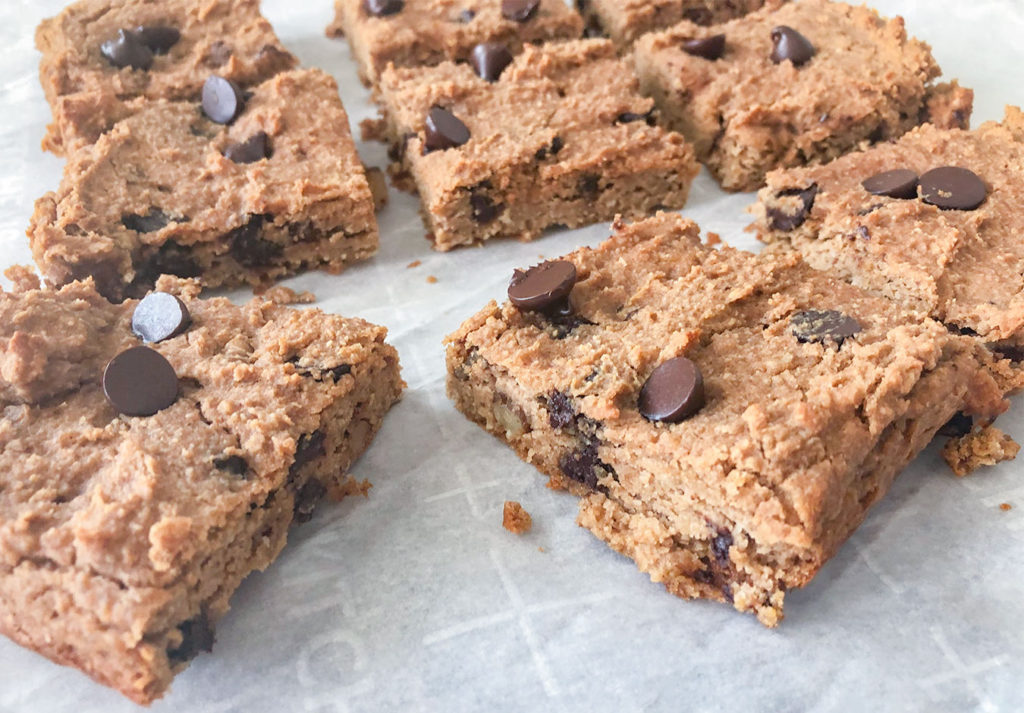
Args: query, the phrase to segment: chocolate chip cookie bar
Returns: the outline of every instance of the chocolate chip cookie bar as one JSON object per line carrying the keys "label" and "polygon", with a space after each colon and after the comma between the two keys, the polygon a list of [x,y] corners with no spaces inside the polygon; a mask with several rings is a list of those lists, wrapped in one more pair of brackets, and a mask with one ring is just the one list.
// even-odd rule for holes
{"label": "chocolate chip cookie bar", "polygon": [[775,250],[796,250],[811,266],[834,273],[849,282],[927,314],[962,333],[976,335],[994,348],[1017,360],[1024,359],[1024,219],[1021,215],[1024,198],[1024,112],[1010,106],[1002,123],[990,122],[972,131],[921,126],[896,141],[847,155],[823,166],[773,171],[753,210],[757,235]]}
{"label": "chocolate chip cookie bar", "polygon": [[35,259],[48,284],[59,285],[92,276],[100,293],[113,301],[146,293],[161,273],[200,279],[205,286],[260,284],[310,267],[337,271],[376,252],[379,240],[372,195],[333,79],[319,70],[295,70],[280,74],[247,92],[221,75],[209,74],[200,103],[156,100],[117,124],[94,144],[81,149],[67,163],[60,189],[39,199],[28,232]]}
{"label": "chocolate chip cookie bar", "polygon": [[902,18],[882,19],[872,9],[823,0],[806,0],[790,3],[769,0],[761,10],[720,25],[701,27],[685,21],[663,32],[647,34],[635,43],[632,58],[644,90],[656,99],[666,125],[684,134],[694,145],[699,157],[726,190],[754,190],[763,186],[766,172],[775,168],[797,166],[833,159],[864,144],[894,139],[922,122],[929,121],[946,128],[968,126],[974,94],[954,84],[934,84],[941,71],[926,44],[907,36]]}
{"label": "chocolate chip cookie bar", "polygon": [[87,282],[74,282],[58,290],[38,289],[24,271],[15,290],[0,295],[0,632],[59,663],[74,666],[139,703],[153,702],[198,653],[212,649],[216,621],[227,612],[231,595],[250,571],[265,569],[283,549],[290,524],[308,520],[321,497],[367,492],[345,472],[368,446],[403,387],[396,351],[384,341],[387,330],[360,320],[286,308],[258,299],[240,308],[221,298],[200,301],[196,284],[163,277],[158,289],[140,302],[109,303]]}
{"label": "chocolate chip cookie bar", "polygon": [[588,30],[604,33],[621,46],[627,46],[640,36],[650,31],[666,29],[684,20],[700,25],[708,25],[722,23],[749,13],[762,7],[766,0],[577,0],[577,4],[587,23]]}
{"label": "chocolate chip cookie bar", "polygon": [[362,80],[368,85],[376,85],[384,69],[390,64],[400,67],[437,65],[446,60],[469,62],[476,46],[495,42],[517,55],[525,44],[537,44],[553,40],[576,39],[583,35],[583,23],[581,17],[560,0],[335,0],[336,17],[327,30],[328,36],[347,37]]}
{"label": "chocolate chip cookie bar", "polygon": [[374,132],[392,144],[393,172],[403,182],[407,173],[421,198],[423,215],[437,250],[444,250],[501,236],[530,240],[553,226],[575,227],[613,218],[618,213],[632,218],[647,215],[658,207],[682,208],[698,168],[690,146],[681,135],[659,127],[652,101],[638,93],[636,79],[607,40],[579,40],[528,48],[508,64],[495,61],[489,50],[473,65],[448,62],[429,68],[387,68],[380,86],[384,118]]}
{"label": "chocolate chip cookie bar", "polygon": [[149,99],[197,100],[208,76],[214,72],[246,88],[296,66],[296,60],[281,44],[269,23],[260,15],[259,0],[120,0],[80,0],[38,26],[35,43],[42,54],[40,69],[41,82],[55,118],[42,145],[57,154],[70,153],[83,144],[90,144],[119,120],[133,113]]}
{"label": "chocolate chip cookie bar", "polygon": [[806,584],[854,530],[901,470],[958,410],[990,416],[1005,408],[1002,394],[983,365],[989,355],[972,339],[951,333],[939,322],[906,314],[895,304],[805,266],[796,255],[757,256],[726,247],[716,250],[700,245],[697,226],[675,215],[661,215],[630,226],[617,225],[617,235],[597,248],[584,248],[562,259],[515,273],[504,305],[491,303],[447,339],[448,390],[458,409],[503,441],[551,480],[581,497],[579,522],[680,597],[727,601],[774,627],[782,617],[785,591]]}

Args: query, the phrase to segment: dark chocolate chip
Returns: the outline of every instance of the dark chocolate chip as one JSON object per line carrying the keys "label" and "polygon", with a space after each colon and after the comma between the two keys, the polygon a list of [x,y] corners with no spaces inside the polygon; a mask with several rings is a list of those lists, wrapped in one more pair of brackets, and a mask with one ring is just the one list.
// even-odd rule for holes
{"label": "dark chocolate chip", "polygon": [[624,112],[618,115],[616,121],[619,123],[630,123],[641,120],[652,126],[656,123],[654,117],[654,107],[643,113],[631,112]]}
{"label": "dark chocolate chip", "polygon": [[857,233],[862,239],[867,240],[871,240],[870,230],[865,226],[858,226]]}
{"label": "dark chocolate chip", "polygon": [[463,23],[469,23],[475,18],[476,14],[475,10],[469,9],[465,9],[460,12],[459,17],[459,21]]}
{"label": "dark chocolate chip", "polygon": [[578,327],[585,325],[593,325],[594,323],[576,313],[569,300],[565,299],[553,307],[545,311],[545,315],[554,329],[554,337],[559,340],[564,339]]}
{"label": "dark chocolate chip", "polygon": [[724,529],[719,529],[716,535],[711,542],[711,548],[714,559],[719,568],[724,569],[730,567],[730,561],[729,552],[733,542],[733,538],[730,532]]}
{"label": "dark chocolate chip", "polygon": [[[1024,347],[1017,345],[1001,345],[996,347],[990,347],[1001,359],[1008,359],[1013,362],[1017,363],[1024,362]],[[960,328],[959,331],[962,334],[970,333],[977,337],[977,333],[967,328]]]}
{"label": "dark chocolate chip", "polygon": [[148,283],[153,282],[161,275],[167,274],[185,278],[199,277],[201,271],[200,266],[191,255],[190,251],[173,241],[168,241],[159,246],[156,251],[144,259],[143,264],[139,265],[140,278]]}
{"label": "dark chocolate chip", "polygon": [[259,131],[243,142],[230,145],[224,150],[224,157],[236,163],[247,164],[271,157],[271,153],[268,136],[264,131]]}
{"label": "dark chocolate chip", "polygon": [[805,310],[794,314],[790,319],[793,334],[800,343],[814,342],[821,343],[832,341],[841,347],[845,340],[854,336],[863,330],[861,325],[853,318],[839,311],[833,310]]}
{"label": "dark chocolate chip", "polygon": [[215,643],[215,637],[213,628],[205,612],[180,624],[179,628],[182,638],[182,642],[177,648],[167,650],[167,654],[172,664],[185,662],[189,661],[202,652],[211,652]]}
{"label": "dark chocolate chip", "polygon": [[582,196],[589,197],[595,196],[599,191],[599,176],[592,174],[583,174],[578,182],[577,190]]}
{"label": "dark chocolate chip", "polygon": [[602,38],[606,36],[599,20],[595,17],[589,17],[584,29],[584,38]]}
{"label": "dark chocolate chip", "polygon": [[404,7],[404,0],[363,0],[362,5],[365,11],[369,14],[378,17],[382,17],[396,14],[402,11]]}
{"label": "dark chocolate chip", "polygon": [[507,19],[518,22],[524,22],[530,19],[535,15],[540,4],[540,0],[502,0],[502,15]]}
{"label": "dark chocolate chip", "polygon": [[270,265],[283,251],[283,245],[266,240],[262,237],[265,218],[261,215],[250,216],[247,223],[230,232],[227,237],[230,255],[241,265],[251,268]]}
{"label": "dark chocolate chip", "polygon": [[559,467],[562,473],[572,480],[582,484],[593,490],[597,490],[600,475],[607,473],[614,474],[613,470],[599,458],[597,444],[591,442],[584,445],[579,449],[566,454],[559,460]]}
{"label": "dark chocolate chip", "polygon": [[576,281],[577,275],[575,265],[568,261],[559,260],[542,263],[525,271],[517,270],[514,274],[508,289],[508,297],[515,306],[521,310],[534,311],[543,311],[559,304],[568,297]]}
{"label": "dark chocolate chip", "polygon": [[227,44],[221,40],[217,40],[210,45],[207,56],[206,63],[210,66],[216,68],[224,65],[229,61],[233,53],[232,48]]}
{"label": "dark chocolate chip", "polygon": [[542,147],[535,153],[536,160],[541,161],[546,160],[550,154],[550,156],[556,156],[564,147],[564,142],[558,135],[552,138],[550,145]]}
{"label": "dark chocolate chip", "polygon": [[958,412],[938,431],[938,435],[954,438],[962,437],[972,432],[973,428],[973,418],[962,412]]}
{"label": "dark chocolate chip", "polygon": [[773,50],[771,54],[771,60],[777,64],[787,60],[791,61],[794,66],[798,67],[808,62],[816,53],[815,48],[807,38],[791,27],[782,25],[772,29],[771,34],[773,45]]}
{"label": "dark chocolate chip", "polygon": [[703,377],[699,368],[694,362],[685,357],[676,357],[665,362],[656,368],[648,378],[641,391],[638,403],[641,414],[649,421],[677,423],[693,415],[705,405],[705,398]]}
{"label": "dark chocolate chip", "polygon": [[153,292],[140,301],[135,308],[132,319],[132,331],[147,343],[156,343],[180,334],[189,326],[191,319],[188,308],[177,296],[163,292]]}
{"label": "dark chocolate chip", "polygon": [[319,480],[313,479],[309,479],[299,490],[295,495],[294,512],[294,521],[300,524],[308,522],[312,519],[316,506],[326,493],[327,489]]}
{"label": "dark chocolate chip", "polygon": [[795,188],[780,190],[775,197],[794,196],[799,197],[801,204],[796,213],[788,213],[778,208],[768,208],[766,212],[770,227],[774,230],[788,232],[800,227],[806,220],[814,204],[819,189],[816,183],[806,188]]}
{"label": "dark chocolate chip", "polygon": [[165,227],[169,222],[169,217],[160,210],[152,207],[147,215],[129,214],[122,215],[121,222],[127,229],[142,233],[148,233],[155,232]]}
{"label": "dark chocolate chip", "polygon": [[100,45],[100,53],[114,66],[120,68],[129,67],[136,70],[148,70],[153,64],[153,51],[148,47],[131,30],[119,29],[116,38],[105,41]]}
{"label": "dark chocolate chip", "polygon": [[[709,8],[691,8],[684,11],[683,15],[685,19],[699,25],[708,25],[712,24],[713,16]],[[727,4],[731,6],[731,2]]]}
{"label": "dark chocolate chip", "polygon": [[470,196],[470,204],[472,211],[472,219],[479,224],[486,224],[491,222],[497,218],[504,209],[504,205],[495,203],[488,195],[482,193],[474,192]]}
{"label": "dark chocolate chip", "polygon": [[328,369],[327,371],[331,376],[334,382],[338,382],[344,376],[350,374],[352,369],[351,365],[343,364]]}
{"label": "dark chocolate chip", "polygon": [[947,166],[933,169],[922,175],[920,181],[922,200],[943,210],[975,210],[985,201],[988,191],[984,183],[974,172],[960,167]]}
{"label": "dark chocolate chip", "polygon": [[205,82],[202,92],[202,108],[207,117],[216,123],[223,124],[230,124],[245,108],[245,99],[239,87],[232,81],[216,75],[211,75]]}
{"label": "dark chocolate chip", "polygon": [[552,428],[559,429],[567,428],[575,423],[577,413],[569,395],[565,392],[553,391],[546,399],[546,404],[548,412],[548,420]]}
{"label": "dark chocolate chip", "polygon": [[470,140],[470,131],[464,123],[450,111],[436,105],[429,111],[425,124],[424,152],[428,153],[436,150],[444,150],[461,146]]}
{"label": "dark chocolate chip", "polygon": [[718,34],[707,37],[690,39],[684,41],[682,45],[683,50],[688,54],[713,61],[722,57],[724,53],[726,44],[726,36],[723,34]]}
{"label": "dark chocolate chip", "polygon": [[129,416],[151,416],[170,406],[177,400],[179,388],[177,375],[169,362],[158,352],[148,347],[140,346],[125,350],[110,360],[105,369],[102,380],[104,393],[109,402],[119,413]]}
{"label": "dark chocolate chip", "polygon": [[325,433],[319,429],[311,433],[302,435],[297,444],[293,462],[290,468],[290,472],[293,476],[303,467],[318,458],[323,457],[326,453],[325,443],[326,439]]}
{"label": "dark chocolate chip", "polygon": [[512,54],[504,44],[497,42],[487,42],[476,45],[473,49],[470,58],[470,63],[477,75],[489,82],[496,82],[503,71],[513,60]]}
{"label": "dark chocolate chip", "polygon": [[213,462],[215,468],[221,471],[235,476],[241,478],[245,478],[249,470],[249,466],[245,458],[236,454],[232,454],[224,457],[215,459]]}
{"label": "dark chocolate chip", "polygon": [[908,169],[895,169],[876,174],[862,182],[862,187],[871,194],[885,196],[900,199],[911,199],[916,197],[919,180],[918,176],[915,172]]}
{"label": "dark chocolate chip", "polygon": [[180,31],[173,27],[161,25],[156,25],[152,26],[137,26],[134,31],[135,36],[155,54],[161,55],[166,53],[180,40],[181,35]]}

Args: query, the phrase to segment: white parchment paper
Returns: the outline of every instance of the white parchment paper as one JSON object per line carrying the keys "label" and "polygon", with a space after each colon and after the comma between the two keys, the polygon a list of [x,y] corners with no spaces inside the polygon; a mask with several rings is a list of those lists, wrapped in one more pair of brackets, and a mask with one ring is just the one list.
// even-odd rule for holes
{"label": "white parchment paper", "polygon": [[[394,192],[381,218],[382,246],[378,257],[337,277],[311,273],[285,283],[317,294],[322,309],[386,324],[401,355],[408,392],[354,472],[374,482],[370,497],[322,507],[313,521],[293,531],[286,551],[267,572],[249,577],[218,629],[215,653],[198,658],[153,712],[502,711],[1023,711],[1024,701],[1024,461],[1001,465],[958,481],[931,448],[914,463],[838,555],[806,589],[788,594],[784,624],[773,632],[722,604],[678,601],[575,523],[575,499],[546,489],[534,470],[457,413],[445,398],[442,338],[491,298],[501,298],[511,270],[604,239],[608,226],[558,233],[531,244],[501,242],[441,255],[430,250],[412,197]],[[62,162],[38,149],[49,114],[38,83],[33,31],[39,20],[60,10],[60,0],[1,0],[0,13],[0,267],[31,261],[24,232],[36,197],[58,186]],[[885,14],[903,14],[911,33],[930,42],[947,74],[976,89],[976,122],[1001,117],[1004,103],[1024,103],[1024,0],[875,0]],[[121,712],[137,707],[81,675],[0,638],[0,711]],[[264,9],[288,47],[308,66],[320,66],[336,76],[353,124],[375,113],[343,43],[322,36],[332,13],[330,0],[265,0]],[[684,213],[736,246],[757,249],[744,228],[750,195],[727,196],[703,173]],[[504,500],[519,499],[535,518],[533,532],[517,538],[500,527]],[[1024,437],[1024,409],[1020,401],[1000,425],[1019,439]],[[384,146],[359,143],[368,164],[384,166]]]}

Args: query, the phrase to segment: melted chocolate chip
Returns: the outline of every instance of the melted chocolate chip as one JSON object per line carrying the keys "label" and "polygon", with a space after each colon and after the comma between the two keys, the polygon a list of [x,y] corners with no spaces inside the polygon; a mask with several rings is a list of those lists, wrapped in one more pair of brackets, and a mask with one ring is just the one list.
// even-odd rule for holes
{"label": "melted chocolate chip", "polygon": [[118,413],[128,416],[151,416],[175,403],[179,389],[178,379],[173,367],[160,353],[148,347],[140,346],[125,350],[110,360],[103,373],[102,381],[105,397]]}
{"label": "melted chocolate chip", "polygon": [[788,213],[779,208],[768,208],[766,212],[770,227],[774,230],[788,232],[800,227],[806,220],[812,209],[819,189],[816,183],[807,188],[795,188],[780,190],[775,197],[796,196],[800,199],[801,204],[795,213]]}
{"label": "melted chocolate chip", "polygon": [[211,75],[205,82],[202,92],[202,108],[207,117],[215,123],[228,124],[235,120],[245,108],[245,98],[240,88],[232,81],[216,75]]}
{"label": "melted chocolate chip", "polygon": [[711,542],[711,549],[715,562],[719,567],[724,569],[730,567],[730,559],[729,552],[733,542],[733,538],[730,532],[724,529],[719,529],[716,535]]}
{"label": "melted chocolate chip", "polygon": [[513,56],[504,44],[496,42],[485,42],[477,45],[473,48],[470,59],[470,63],[477,75],[489,82],[496,82],[505,68],[513,61]]}
{"label": "melted chocolate chip", "polygon": [[317,430],[311,433],[303,435],[299,440],[297,444],[293,462],[289,471],[292,475],[296,474],[302,467],[327,454],[325,446],[326,437],[323,431]]}
{"label": "melted chocolate chip", "polygon": [[181,32],[173,27],[161,25],[139,26],[133,31],[136,37],[155,54],[159,55],[166,54],[181,38]]}
{"label": "melted chocolate chip", "polygon": [[181,333],[190,325],[191,319],[188,308],[177,296],[162,292],[153,292],[140,301],[135,308],[132,319],[132,331],[146,343],[155,343],[168,339]]}
{"label": "melted chocolate chip", "polygon": [[112,65],[118,68],[131,68],[137,70],[148,70],[153,64],[153,51],[131,30],[120,29],[115,38],[103,42],[100,46],[100,52]]}
{"label": "melted chocolate chip", "polygon": [[538,161],[542,161],[548,158],[548,156],[556,156],[564,147],[564,141],[558,136],[553,137],[549,146],[545,146],[537,150],[535,157]]}
{"label": "melted chocolate chip", "polygon": [[372,16],[381,17],[397,14],[403,10],[404,6],[404,0],[363,0],[362,5],[365,11]]}
{"label": "melted chocolate chip", "polygon": [[347,364],[343,364],[327,369],[327,373],[330,374],[332,379],[336,384],[344,376],[350,374],[352,369],[351,365]]}
{"label": "melted chocolate chip", "polygon": [[920,178],[921,196],[925,202],[944,210],[975,210],[987,199],[988,190],[984,183],[974,172],[961,167],[945,166],[928,171]]}
{"label": "melted chocolate chip", "polygon": [[473,191],[469,198],[472,211],[472,219],[479,224],[486,224],[495,220],[501,213],[504,209],[504,205],[496,204],[488,195]]}
{"label": "melted chocolate chip", "polygon": [[435,105],[429,112],[425,124],[424,152],[428,153],[437,150],[444,150],[461,146],[470,140],[470,132],[467,126],[456,116],[451,111]]}
{"label": "melted chocolate chip", "polygon": [[144,258],[138,268],[141,282],[148,284],[154,283],[159,275],[167,274],[185,278],[199,277],[201,271],[200,267],[188,250],[173,241],[168,241],[159,246],[156,251]]}
{"label": "melted chocolate chip", "polygon": [[833,310],[805,310],[791,315],[790,322],[793,334],[800,343],[818,342],[816,343],[835,342],[840,348],[845,340],[854,336],[862,331],[861,325],[853,318],[839,311]]}
{"label": "melted chocolate chip", "polygon": [[165,227],[170,221],[169,217],[160,210],[152,207],[147,215],[129,214],[122,215],[121,222],[127,229],[142,233],[148,233],[155,232]]}
{"label": "melted chocolate chip", "polygon": [[973,428],[973,417],[958,411],[943,427],[939,429],[938,435],[954,438],[962,437],[972,432]]}
{"label": "melted chocolate chip", "polygon": [[214,467],[218,470],[240,478],[244,478],[248,475],[249,466],[245,458],[239,455],[232,454],[222,458],[218,458],[213,461]]}
{"label": "melted chocolate chip", "polygon": [[585,197],[593,198],[598,193],[600,188],[599,181],[599,176],[592,174],[585,174],[579,179],[577,189],[579,194]]}
{"label": "melted chocolate chip", "polygon": [[782,25],[775,27],[771,32],[771,37],[773,44],[773,50],[771,54],[771,61],[777,64],[789,60],[796,68],[805,64],[816,54],[815,48],[807,38],[791,27]]}
{"label": "melted chocolate chip", "polygon": [[564,429],[575,424],[577,413],[569,395],[564,392],[554,391],[546,398],[546,405],[548,412],[548,418],[550,426],[555,429]]}
{"label": "melted chocolate chip", "polygon": [[311,479],[302,486],[296,494],[294,508],[294,521],[300,524],[308,522],[312,519],[316,506],[326,493],[327,489],[319,480]]}
{"label": "melted chocolate chip", "polygon": [[628,112],[624,112],[618,115],[616,121],[619,123],[629,123],[642,120],[652,127],[656,123],[654,115],[655,110],[653,107],[644,113]]}
{"label": "melted chocolate chip", "polygon": [[647,420],[658,422],[677,423],[693,415],[705,405],[705,394],[703,376],[698,366],[687,357],[678,357],[669,360],[657,367],[648,378],[640,393],[638,404],[640,412]]}
{"label": "melted chocolate chip", "polygon": [[284,246],[267,240],[262,237],[265,217],[261,215],[253,215],[247,223],[230,232],[227,237],[230,255],[240,264],[245,267],[252,268],[266,266],[270,264],[282,254]]}
{"label": "melted chocolate chip", "polygon": [[228,146],[224,152],[224,156],[235,163],[244,164],[252,163],[263,159],[270,158],[271,154],[268,135],[264,131],[259,131],[245,141]]}
{"label": "melted chocolate chip", "polygon": [[541,311],[558,306],[567,299],[576,281],[577,276],[575,265],[571,262],[559,260],[542,263],[525,271],[517,270],[514,274],[508,289],[508,297],[517,308],[528,311]]}
{"label": "melted chocolate chip", "polygon": [[214,629],[206,614],[202,613],[196,617],[181,623],[178,627],[182,636],[182,642],[177,648],[167,650],[167,655],[172,664],[190,661],[200,653],[212,651],[215,643]]}
{"label": "melted chocolate chip", "polygon": [[540,0],[502,0],[501,8],[503,17],[510,20],[521,23],[529,20],[535,15],[540,4]]}
{"label": "melted chocolate chip", "polygon": [[865,190],[874,195],[880,195],[900,199],[911,199],[916,197],[919,180],[916,172],[906,169],[895,169],[877,174],[863,181],[862,185]]}
{"label": "melted chocolate chip", "polygon": [[598,489],[600,475],[609,474],[614,474],[613,469],[599,458],[597,443],[590,442],[571,452],[566,454],[560,459],[559,466],[562,473],[573,481],[580,483],[593,490]]}
{"label": "melted chocolate chip", "polygon": [[716,60],[722,57],[724,53],[726,45],[726,36],[723,34],[717,34],[712,36],[685,40],[682,45],[683,50],[688,54],[706,59],[712,61]]}

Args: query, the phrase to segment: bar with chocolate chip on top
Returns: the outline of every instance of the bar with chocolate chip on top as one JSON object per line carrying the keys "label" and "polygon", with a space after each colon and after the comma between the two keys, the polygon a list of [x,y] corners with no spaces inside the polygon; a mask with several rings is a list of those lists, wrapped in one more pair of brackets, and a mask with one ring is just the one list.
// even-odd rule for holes
{"label": "bar with chocolate chip on top", "polygon": [[527,48],[505,66],[493,62],[486,51],[474,64],[443,63],[435,67],[407,68],[388,67],[379,85],[383,117],[370,133],[389,142],[395,163],[390,167],[400,186],[415,187],[420,196],[423,216],[436,248],[441,251],[502,236],[530,240],[552,227],[575,227],[611,219],[616,215],[643,217],[658,208],[682,208],[698,169],[691,146],[680,135],[660,127],[651,100],[637,93],[637,80],[607,40],[580,40]]}
{"label": "bar with chocolate chip on top", "polygon": [[883,19],[872,9],[826,0],[802,0],[790,3],[768,0],[762,9],[730,22],[704,27],[684,21],[664,31],[650,33],[637,40],[630,55],[644,92],[655,98],[666,125],[684,134],[694,144],[698,157],[727,191],[750,191],[762,187],[768,170],[831,160],[864,144],[892,140],[925,121],[944,127],[967,127],[973,103],[973,92],[953,84],[934,83],[941,71],[927,44],[907,36],[902,18]]}
{"label": "bar with chocolate chip on top", "polygon": [[992,356],[971,339],[950,332],[941,324],[806,266],[796,255],[758,256],[726,247],[716,250],[699,244],[698,227],[676,215],[663,214],[632,225],[616,224],[617,235],[602,244],[514,274],[505,304],[491,303],[447,338],[448,392],[459,410],[506,443],[549,478],[550,484],[580,496],[579,522],[679,597],[723,600],[772,627],[782,619],[785,591],[806,584],[854,530],[900,472],[959,410],[989,418],[1007,407],[986,365]]}
{"label": "bar with chocolate chip on top", "polygon": [[58,15],[42,22],[36,32],[36,44],[41,53],[40,78],[54,117],[43,143],[44,148],[64,155],[93,142],[117,122],[155,99],[197,101],[207,77],[214,72],[246,89],[296,65],[296,59],[285,49],[260,11],[258,0],[119,0],[81,0],[68,6]]}
{"label": "bar with chocolate chip on top", "polygon": [[379,240],[373,199],[334,80],[320,70],[295,70],[279,74],[247,92],[225,77],[210,73],[196,102],[153,101],[112,128],[94,144],[82,148],[66,163],[61,188],[38,199],[28,232],[35,261],[48,284],[55,286],[92,276],[99,291],[111,301],[146,293],[161,273],[199,279],[204,286],[260,285],[301,270],[319,268],[335,272],[376,252]]}
{"label": "bar with chocolate chip on top", "polygon": [[648,32],[666,29],[684,20],[700,25],[710,25],[725,22],[756,10],[764,5],[765,0],[576,0],[576,4],[587,23],[588,32],[606,34],[618,45],[627,47],[640,36]]}
{"label": "bar with chocolate chip on top", "polygon": [[499,44],[512,54],[518,54],[524,45],[580,38],[583,31],[583,20],[561,0],[392,0],[335,0],[335,19],[327,29],[328,36],[347,38],[361,78],[368,85],[376,86],[389,63],[399,67],[432,66],[447,61],[470,61],[475,47],[482,44]]}
{"label": "bar with chocolate chip on top", "polygon": [[108,303],[89,282],[72,282],[58,290],[42,289],[27,270],[19,270],[14,291],[0,293],[0,634],[59,663],[73,666],[143,705],[163,695],[172,681],[198,653],[212,649],[216,622],[227,612],[230,597],[250,572],[265,569],[283,549],[290,524],[308,520],[324,495],[365,494],[370,485],[346,474],[370,443],[403,388],[397,356],[382,327],[313,310],[293,310],[258,298],[241,308],[222,298],[200,300],[196,283],[163,277],[157,289],[140,302]]}

